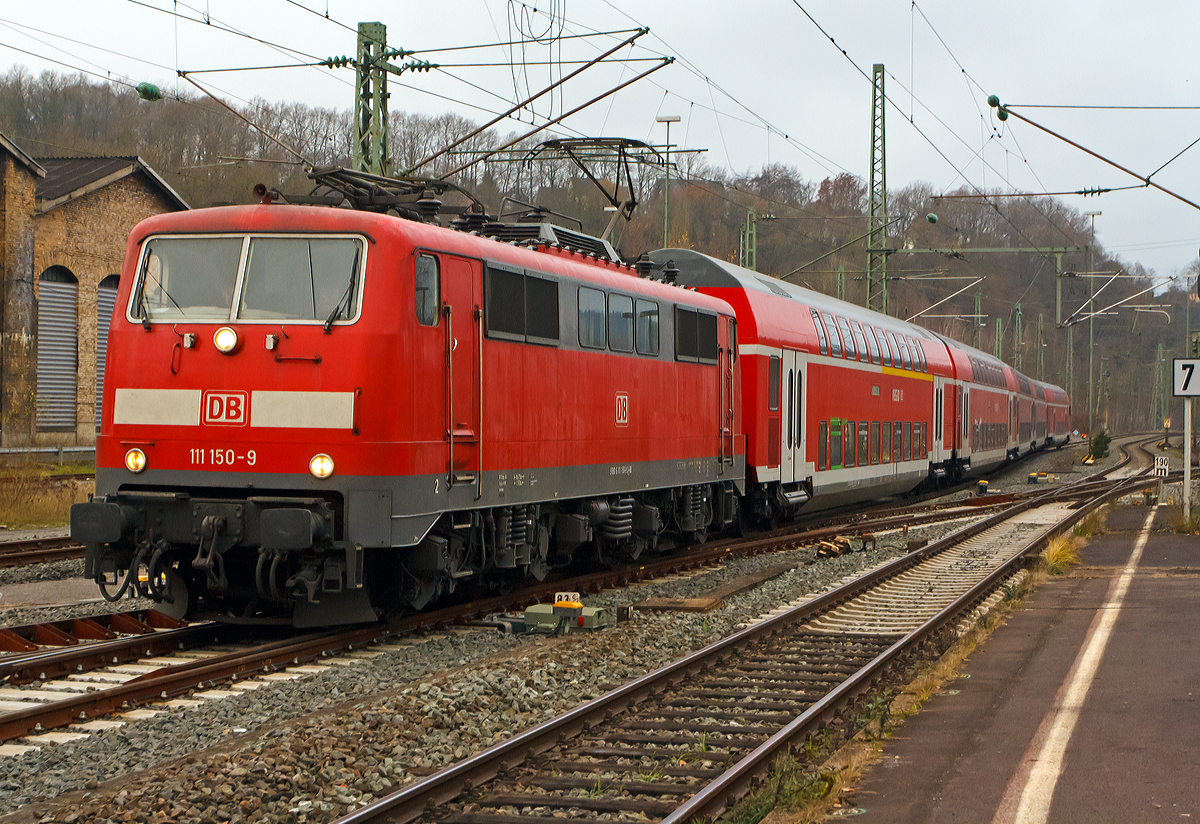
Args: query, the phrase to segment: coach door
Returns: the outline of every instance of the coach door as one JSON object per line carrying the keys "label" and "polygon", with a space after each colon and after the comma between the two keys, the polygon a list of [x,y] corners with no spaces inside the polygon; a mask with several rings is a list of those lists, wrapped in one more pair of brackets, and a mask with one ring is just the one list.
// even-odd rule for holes
{"label": "coach door", "polygon": [[933,383],[934,390],[933,405],[932,437],[929,444],[932,448],[931,462],[940,463],[945,460],[944,438],[945,412],[946,405],[944,401],[945,379],[935,375]]}
{"label": "coach door", "polygon": [[804,419],[803,362],[798,352],[784,349],[782,353],[781,375],[782,405],[780,425],[781,429],[780,438],[781,445],[780,482],[786,484],[801,480],[804,475],[804,438],[803,423]]}
{"label": "coach door", "polygon": [[718,316],[718,406],[717,413],[719,448],[718,474],[724,474],[727,466],[735,464],[735,406],[736,388],[734,384],[735,364],[737,353],[735,322],[731,317]]}
{"label": "coach door", "polygon": [[450,486],[475,484],[475,499],[480,497],[482,466],[481,422],[482,418],[482,293],[480,268],[477,262],[442,255],[443,320],[445,336],[446,392],[446,437],[449,453],[447,462]]}

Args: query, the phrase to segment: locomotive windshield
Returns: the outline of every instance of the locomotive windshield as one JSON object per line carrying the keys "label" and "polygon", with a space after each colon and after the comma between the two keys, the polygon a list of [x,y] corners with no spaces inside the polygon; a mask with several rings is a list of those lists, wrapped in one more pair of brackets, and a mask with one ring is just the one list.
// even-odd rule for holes
{"label": "locomotive windshield", "polygon": [[243,238],[187,238],[153,239],[148,243],[134,316],[154,320],[228,320],[240,262]]}
{"label": "locomotive windshield", "polygon": [[153,321],[289,320],[331,323],[340,318],[354,319],[358,302],[362,242],[356,238],[334,237],[176,237],[150,239],[134,301],[133,317]]}

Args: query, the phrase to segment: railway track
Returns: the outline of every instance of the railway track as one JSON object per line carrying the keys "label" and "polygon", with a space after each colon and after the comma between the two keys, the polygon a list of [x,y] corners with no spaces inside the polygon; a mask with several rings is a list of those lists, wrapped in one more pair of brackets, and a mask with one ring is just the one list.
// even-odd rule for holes
{"label": "railway track", "polygon": [[1092,509],[1145,483],[1141,478],[1102,483],[1090,482],[1015,504],[932,545],[891,562],[842,587],[764,619],[734,635],[338,819],[339,823],[434,821],[450,824],[546,824],[564,817],[606,818],[636,811],[664,824],[717,817],[764,775],[777,754],[802,745],[831,725],[852,724],[870,696],[883,685],[899,683],[917,661],[943,650],[956,625],[987,598],[1037,549]]}
{"label": "railway track", "polygon": [[[718,564],[732,559],[806,546],[824,538],[968,517],[978,519],[984,514],[980,501],[993,508],[1011,501],[995,495],[994,500],[974,499],[969,505],[918,513],[905,513],[806,530],[791,528],[752,538],[707,545],[691,553],[534,586],[515,593],[411,616],[392,623],[289,637],[262,637],[268,630],[205,621],[188,626],[155,613],[63,622],[0,631],[0,647],[16,652],[0,659],[0,741],[9,741],[59,727],[87,721],[147,702],[168,700],[220,684],[292,668],[305,668],[353,650],[431,629],[453,625],[548,598],[562,588],[590,592]],[[1075,501],[1097,489],[1095,482],[1083,482],[1055,494]],[[1044,488],[1026,493],[1047,496]]]}
{"label": "railway track", "polygon": [[5,568],[57,561],[75,559],[84,557],[85,548],[68,537],[9,541],[0,542],[0,568]]}

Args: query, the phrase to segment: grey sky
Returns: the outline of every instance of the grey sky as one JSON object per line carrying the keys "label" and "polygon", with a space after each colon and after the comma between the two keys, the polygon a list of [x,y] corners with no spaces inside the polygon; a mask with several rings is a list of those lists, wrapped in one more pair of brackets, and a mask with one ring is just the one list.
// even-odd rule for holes
{"label": "grey sky", "polygon": [[[142,0],[44,0],[21,2],[0,2],[0,43],[135,82],[146,80],[174,89],[174,70],[290,63],[296,58],[201,23],[180,21],[147,5],[213,21],[321,58],[354,52],[354,32],[321,18],[324,14],[351,27],[368,19],[387,24],[389,44],[415,49],[519,39],[517,20],[524,16],[544,31],[552,12],[568,33],[649,26],[633,56],[675,55],[680,61],[567,121],[577,132],[663,141],[656,114],[680,114],[671,143],[707,150],[707,161],[741,174],[770,161],[794,165],[813,181],[846,170],[865,178],[869,159],[870,81],[871,64],[884,62],[888,71],[887,156],[889,189],[923,179],[939,191],[968,185],[1028,192],[1126,186],[1138,181],[1014,119],[999,124],[984,100],[991,93],[1012,104],[1200,106],[1195,37],[1200,28],[1200,4],[1193,0],[983,3],[960,0],[799,0],[803,7],[851,58],[842,55],[792,0],[658,2],[462,0],[458,2],[358,2],[354,0]],[[1169,276],[1195,260],[1200,239],[1200,211],[1152,189],[1137,189],[1095,197],[1062,198],[1080,211],[1097,210],[1096,234],[1109,250]],[[1200,136],[1200,110],[1138,111],[1020,108],[1021,113],[1142,174],[1150,174]],[[468,104],[499,111],[525,83],[535,91],[548,81],[545,65],[515,72],[504,66],[407,74],[402,82],[461,101],[455,103],[392,84],[391,108],[435,113],[452,111],[481,122],[489,116]],[[345,110],[353,104],[351,70],[301,69],[194,75],[199,81],[244,100],[257,96]],[[570,109],[650,64],[600,66],[566,85],[561,96],[535,106],[542,115]],[[1155,174],[1154,181],[1200,203],[1200,144]],[[520,60],[521,50],[422,54],[437,63]],[[564,42],[562,60],[586,59],[614,42],[610,37]],[[4,47],[0,65],[66,69]],[[535,43],[522,50],[528,61],[547,61],[552,49]],[[88,44],[72,43],[13,24],[38,28]],[[152,66],[88,46],[138,57]],[[490,91],[476,90],[450,74]]]}

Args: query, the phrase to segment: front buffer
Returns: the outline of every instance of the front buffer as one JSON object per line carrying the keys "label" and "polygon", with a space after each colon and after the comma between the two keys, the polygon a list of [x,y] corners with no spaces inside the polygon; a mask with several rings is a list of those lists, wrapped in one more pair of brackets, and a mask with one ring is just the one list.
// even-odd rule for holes
{"label": "front buffer", "polygon": [[106,600],[118,600],[132,588],[157,602],[160,610],[177,617],[218,613],[224,620],[268,620],[308,627],[375,621],[377,617],[364,586],[364,554],[362,546],[336,538],[336,503],[320,497],[261,496],[236,499],[198,496],[186,491],[121,491],[71,507],[71,536],[85,545],[85,575],[97,581]]}

